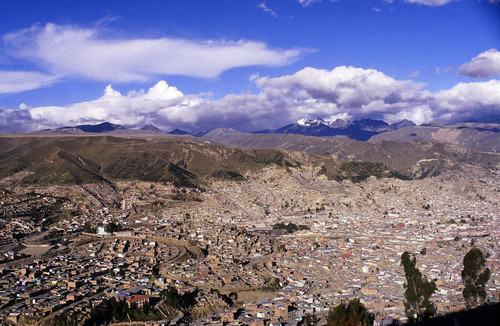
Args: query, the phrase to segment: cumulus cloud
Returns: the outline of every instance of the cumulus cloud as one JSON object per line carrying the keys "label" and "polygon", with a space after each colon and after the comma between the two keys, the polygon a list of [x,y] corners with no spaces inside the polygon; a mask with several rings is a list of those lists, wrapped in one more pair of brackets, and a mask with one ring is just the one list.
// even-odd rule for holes
{"label": "cumulus cloud", "polygon": [[201,40],[197,41],[164,37],[160,38],[120,38],[107,35],[110,31],[104,31],[97,28],[83,28],[49,23],[44,26],[35,26],[8,34],[3,37],[7,53],[12,56],[31,60],[36,63],[40,63],[53,74],[68,76],[81,76],[95,80],[119,82],[144,81],[160,75],[182,75],[205,78],[213,78],[232,68],[257,65],[264,66],[282,66],[295,62],[304,51],[300,49],[272,49],[264,43],[248,40],[231,41],[221,40]]}
{"label": "cumulus cloud", "polygon": [[497,75],[500,75],[500,51],[494,49],[490,49],[480,54],[474,58],[470,62],[463,64],[460,68],[460,74],[468,76],[474,78],[480,78],[489,77]]}
{"label": "cumulus cloud", "polygon": [[[64,107],[56,106],[48,106],[28,108],[32,124],[36,125],[35,129],[40,129],[91,123],[98,123],[106,121],[132,127],[153,122],[159,122],[163,127],[161,115],[169,111],[173,121],[190,121],[189,114],[185,109],[196,104],[198,100],[185,95],[175,87],[168,85],[165,81],[161,81],[146,91],[138,91],[123,95],[108,85],[105,90],[103,96],[95,100],[78,103]],[[172,118],[176,116],[177,120]]]}
{"label": "cumulus cloud", "polygon": [[282,98],[283,95],[294,100],[289,106],[294,109],[289,114],[294,117],[315,116],[330,116],[345,113],[354,118],[367,117],[390,120],[390,113],[400,111],[404,108],[409,110],[413,107],[419,105],[423,93],[419,89],[424,85],[410,81],[398,81],[374,69],[365,69],[348,66],[339,66],[330,71],[322,69],[306,68],[292,75],[273,78],[261,77],[255,83],[270,97]]}
{"label": "cumulus cloud", "polygon": [[500,118],[500,80],[491,80],[485,82],[459,83],[450,89],[437,92],[434,96],[434,106],[439,110],[440,118],[444,120],[461,121],[472,119],[482,120],[486,121]]}
{"label": "cumulus cloud", "polygon": [[16,93],[35,89],[47,86],[57,81],[58,77],[51,75],[38,72],[28,71],[0,71],[0,94]]}
{"label": "cumulus cloud", "polygon": [[[419,124],[434,120],[451,121],[461,121],[469,119],[488,120],[500,117],[500,82],[496,80],[474,83],[460,83],[450,89],[432,93],[422,89],[425,85],[411,81],[404,81],[396,80],[377,70],[352,67],[340,66],[330,71],[312,68],[306,68],[292,75],[275,78],[260,77],[255,81],[264,94],[278,96],[283,93],[287,98],[292,98],[297,105],[291,109],[288,116],[292,117],[303,116],[311,117],[332,115],[345,113],[354,118],[369,118],[382,119],[390,123],[405,119],[409,119]],[[308,104],[312,106],[313,110],[303,110]]]}
{"label": "cumulus cloud", "polygon": [[36,130],[36,127],[33,123],[32,118],[29,111],[25,105],[21,104],[19,108],[0,108],[0,132],[5,133],[11,133]]}
{"label": "cumulus cloud", "polygon": [[[451,88],[433,93],[423,89],[425,85],[409,80],[397,80],[377,70],[346,66],[340,66],[330,70],[307,67],[293,74],[274,78],[256,75],[250,79],[260,90],[254,94],[231,94],[216,100],[201,96],[183,94],[179,89],[161,81],[146,91],[134,91],[124,95],[110,86],[106,87],[103,96],[95,100],[78,103],[64,107],[22,107],[18,111],[11,109],[2,113],[8,119],[16,114],[16,122],[31,126],[29,130],[108,121],[130,127],[139,127],[147,123],[152,123],[165,130],[177,128],[192,130],[232,127],[244,131],[274,129],[302,118],[322,117],[328,119],[360,119],[365,118],[382,119],[391,124],[406,118],[419,124],[435,120],[448,121],[459,121],[474,119],[486,121],[500,116],[500,80],[471,83],[460,83]],[[0,129],[9,127],[0,125]]]}

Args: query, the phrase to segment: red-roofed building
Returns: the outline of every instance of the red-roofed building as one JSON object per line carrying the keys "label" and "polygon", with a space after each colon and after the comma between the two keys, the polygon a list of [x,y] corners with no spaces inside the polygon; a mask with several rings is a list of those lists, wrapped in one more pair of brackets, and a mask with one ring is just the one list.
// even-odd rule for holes
{"label": "red-roofed building", "polygon": [[134,305],[136,305],[138,307],[143,307],[145,303],[146,304],[149,304],[149,296],[145,295],[132,295],[131,297],[127,297],[126,300],[126,302],[129,308],[130,308]]}

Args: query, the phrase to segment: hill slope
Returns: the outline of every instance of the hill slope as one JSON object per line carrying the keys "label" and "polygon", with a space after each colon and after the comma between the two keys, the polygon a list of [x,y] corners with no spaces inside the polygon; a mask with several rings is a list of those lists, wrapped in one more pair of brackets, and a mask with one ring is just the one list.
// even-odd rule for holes
{"label": "hill slope", "polygon": [[80,184],[106,182],[111,183],[115,180],[135,180],[169,182],[182,186],[196,186],[211,178],[225,178],[241,180],[249,173],[257,172],[266,167],[271,166],[284,169],[316,168],[318,174],[334,180],[350,179],[356,181],[372,175],[380,177],[402,177],[401,175],[381,164],[345,161],[333,158],[298,152],[292,152],[276,149],[239,149],[210,144],[203,144],[184,139],[174,139],[170,137],[141,139],[137,138],[122,138],[110,136],[81,136],[43,137],[23,136],[9,137],[0,137],[0,179],[18,175],[18,183],[61,184]]}
{"label": "hill slope", "polygon": [[481,168],[494,167],[500,165],[500,155],[493,153],[483,153],[464,148],[456,145],[436,142],[421,141],[397,142],[393,141],[365,142],[336,137],[316,137],[297,135],[282,135],[230,133],[215,132],[204,135],[204,138],[231,146],[246,148],[277,148],[296,151],[302,151],[318,155],[333,155],[339,158],[349,160],[357,160],[376,163],[382,163],[404,174],[417,178],[436,175],[451,169],[464,169],[471,165]]}
{"label": "hill slope", "polygon": [[496,124],[464,123],[458,124],[435,124],[416,126],[411,126],[392,131],[388,131],[371,137],[370,142],[390,141],[403,142],[419,140],[422,141],[429,141],[449,143],[472,149],[478,151],[500,153],[500,125]]}

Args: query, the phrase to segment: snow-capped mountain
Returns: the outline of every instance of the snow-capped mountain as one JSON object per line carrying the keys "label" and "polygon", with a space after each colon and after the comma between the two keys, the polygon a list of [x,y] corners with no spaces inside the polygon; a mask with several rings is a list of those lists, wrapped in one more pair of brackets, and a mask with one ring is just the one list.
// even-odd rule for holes
{"label": "snow-capped mountain", "polygon": [[324,124],[324,125],[328,125],[329,122],[326,121],[320,118],[317,118],[313,119],[302,119],[298,120],[295,124],[306,127],[316,126]]}
{"label": "snow-capped mountain", "polygon": [[273,131],[261,131],[256,133],[287,134],[297,134],[313,136],[346,136],[352,139],[365,141],[374,135],[391,130],[395,130],[400,128],[414,125],[413,122],[406,120],[390,125],[381,120],[363,119],[354,121],[338,119],[334,121],[330,121],[319,118],[313,119],[301,119],[292,124],[287,125]]}

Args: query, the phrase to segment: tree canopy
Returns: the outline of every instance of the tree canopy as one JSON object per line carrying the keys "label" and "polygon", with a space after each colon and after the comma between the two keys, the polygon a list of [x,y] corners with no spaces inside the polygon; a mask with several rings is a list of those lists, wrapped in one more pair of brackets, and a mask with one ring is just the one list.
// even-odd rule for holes
{"label": "tree canopy", "polygon": [[436,311],[436,307],[430,300],[431,297],[437,289],[436,285],[434,281],[429,281],[425,275],[424,277],[416,266],[416,258],[405,251],[401,257],[401,263],[404,268],[406,283],[404,284],[405,292],[405,303],[404,301],[405,312],[410,322],[425,320],[435,315]]}
{"label": "tree canopy", "polygon": [[462,271],[461,276],[465,286],[463,290],[463,295],[467,309],[475,308],[485,302],[486,296],[486,285],[490,277],[491,273],[490,269],[485,267],[486,260],[481,250],[474,246],[464,257],[463,262],[464,267]]}
{"label": "tree canopy", "polygon": [[374,315],[368,311],[364,305],[357,298],[348,302],[348,304],[342,303],[336,306],[329,314],[327,318],[327,326],[369,326],[373,325],[374,319]]}
{"label": "tree canopy", "polygon": [[105,230],[106,232],[111,233],[117,232],[121,230],[121,225],[113,222],[111,222],[106,225]]}

